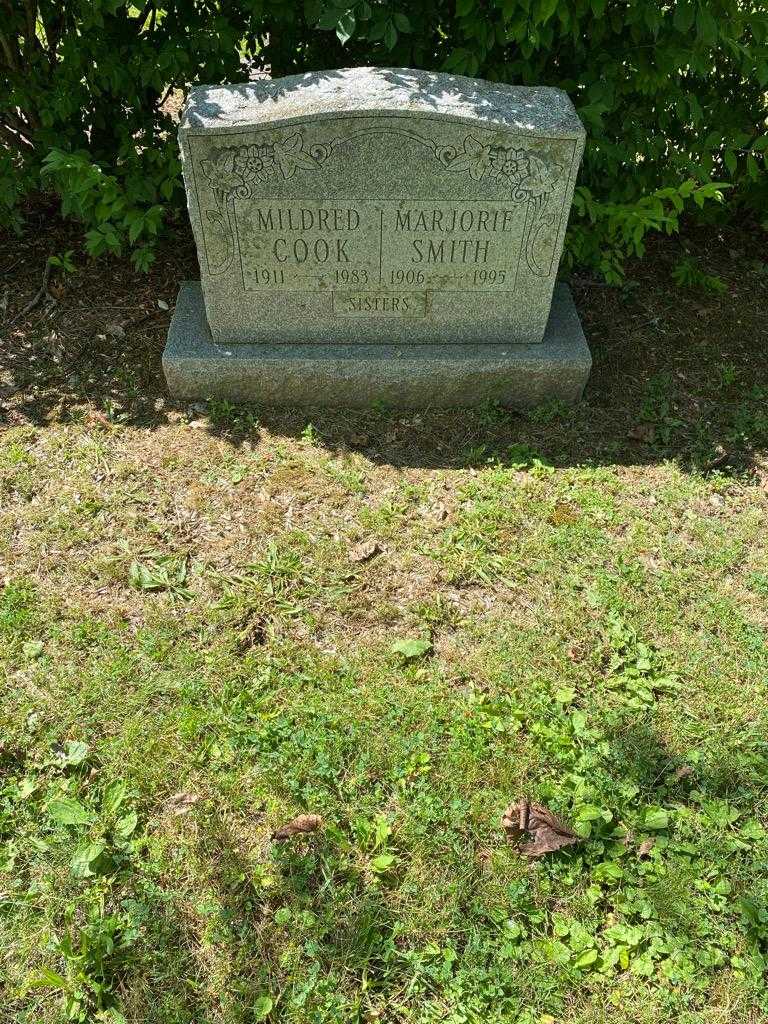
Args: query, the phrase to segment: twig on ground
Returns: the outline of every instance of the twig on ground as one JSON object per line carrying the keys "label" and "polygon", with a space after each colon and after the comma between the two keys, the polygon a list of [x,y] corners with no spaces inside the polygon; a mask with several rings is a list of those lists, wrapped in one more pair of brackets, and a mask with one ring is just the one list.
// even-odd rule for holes
{"label": "twig on ground", "polygon": [[136,327],[147,321],[152,319],[164,311],[159,309],[155,309],[131,319],[122,324],[124,331],[127,331]]}
{"label": "twig on ground", "polygon": [[21,312],[21,316],[25,316],[39,305],[39,303],[45,299],[51,304],[56,304],[58,300],[51,293],[48,287],[51,271],[51,264],[49,260],[46,260],[41,285],[38,291],[24,308]]}

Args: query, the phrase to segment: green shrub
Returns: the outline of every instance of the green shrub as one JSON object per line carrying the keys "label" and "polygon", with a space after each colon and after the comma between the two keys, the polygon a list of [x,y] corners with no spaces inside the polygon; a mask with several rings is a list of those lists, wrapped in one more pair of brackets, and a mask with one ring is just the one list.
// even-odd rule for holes
{"label": "green shrub", "polygon": [[60,193],[63,212],[80,218],[86,226],[85,247],[93,255],[131,248],[138,267],[150,265],[156,232],[183,200],[175,135],[167,101],[192,83],[243,80],[252,69],[270,69],[273,75],[358,64],[415,66],[517,83],[558,85],[570,93],[590,136],[568,236],[567,259],[599,268],[609,280],[618,280],[626,253],[642,254],[647,231],[674,231],[684,210],[704,217],[727,185],[728,210],[756,211],[763,218],[768,207],[768,9],[763,0],[511,0],[310,0],[288,3],[278,0],[149,0],[142,8],[117,0],[5,0],[0,35],[0,173],[0,218],[18,226],[23,196],[42,185]]}

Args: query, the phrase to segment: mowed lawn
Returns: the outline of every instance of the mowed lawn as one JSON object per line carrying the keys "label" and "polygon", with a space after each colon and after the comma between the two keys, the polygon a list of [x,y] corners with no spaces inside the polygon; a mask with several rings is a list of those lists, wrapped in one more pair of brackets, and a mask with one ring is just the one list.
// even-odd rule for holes
{"label": "mowed lawn", "polygon": [[[164,394],[158,361],[166,323],[93,336],[98,299],[135,307],[124,319],[172,298],[186,265],[124,287],[118,299],[103,299],[104,273],[83,265],[53,311],[12,319],[2,366],[7,403],[0,429],[0,1021],[49,1024],[67,1020],[173,1024],[406,1022],[544,1024],[760,1022],[768,1013],[765,972],[768,943],[768,464],[766,276],[757,237],[715,237],[702,265],[726,284],[724,293],[681,291],[669,279],[679,249],[658,248],[621,291],[583,280],[574,286],[597,363],[585,402],[573,411],[554,403],[520,416],[492,406],[472,411],[291,411],[173,404]],[[525,794],[572,824],[583,841],[535,861],[523,857],[500,828],[503,811]],[[274,843],[273,830],[306,812],[323,816],[320,830]],[[39,251],[26,253],[18,306],[37,288]]]}

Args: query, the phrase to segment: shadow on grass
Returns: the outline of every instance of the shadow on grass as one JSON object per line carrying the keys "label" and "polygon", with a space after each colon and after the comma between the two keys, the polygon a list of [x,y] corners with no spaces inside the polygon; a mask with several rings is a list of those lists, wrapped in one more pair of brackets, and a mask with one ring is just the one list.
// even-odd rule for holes
{"label": "shadow on grass", "polygon": [[296,439],[311,422],[319,442],[335,455],[358,451],[375,463],[422,468],[481,466],[494,459],[509,465],[537,458],[554,465],[649,465],[674,459],[686,470],[746,474],[768,453],[768,333],[764,313],[768,300],[768,277],[760,260],[762,242],[759,229],[697,229],[685,242],[727,286],[723,293],[680,290],[670,278],[684,244],[678,239],[654,239],[645,262],[630,266],[625,288],[611,288],[594,279],[574,278],[572,286],[595,363],[584,401],[573,409],[554,403],[520,415],[492,405],[471,410],[358,410],[311,408],[299,410],[174,404],[165,389],[160,359],[171,314],[157,303],[173,306],[181,279],[198,277],[194,245],[186,229],[166,241],[149,276],[136,273],[126,261],[86,263],[59,285],[59,304],[21,312],[37,288],[47,255],[77,245],[78,227],[51,220],[50,211],[33,211],[40,229],[18,242],[0,240],[0,267],[12,284],[14,303],[7,314],[0,354],[0,428],[96,416],[150,431],[170,422],[189,422],[211,412],[205,428],[234,446],[257,440],[261,429]]}
{"label": "shadow on grass", "polygon": [[[247,841],[233,832],[224,818],[215,813],[199,817],[189,856],[203,885],[199,893],[185,899],[186,908],[159,900],[147,936],[145,957],[133,963],[124,990],[130,996],[129,1019],[142,1021],[219,1019],[248,1022],[265,1018],[258,1008],[267,996],[277,1005],[280,997],[307,998],[326,988],[330,994],[344,977],[364,989],[376,981],[377,972],[392,974],[386,955],[391,949],[394,920],[379,887],[365,887],[343,868],[322,834],[264,850],[262,859],[279,878],[277,890],[262,884],[253,850],[246,856]],[[280,992],[278,980],[291,964],[291,990]],[[156,996],[162,990],[162,1009]]]}

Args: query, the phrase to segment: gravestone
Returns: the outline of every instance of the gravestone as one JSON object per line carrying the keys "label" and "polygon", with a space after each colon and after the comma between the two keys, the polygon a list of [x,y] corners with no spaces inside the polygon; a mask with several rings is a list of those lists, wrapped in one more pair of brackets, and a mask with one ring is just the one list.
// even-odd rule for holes
{"label": "gravestone", "polygon": [[577,171],[584,146],[584,130],[567,95],[558,89],[517,87],[455,76],[402,69],[363,68],[320,72],[234,86],[204,86],[191,90],[178,130],[188,202],[200,263],[201,281],[182,284],[163,359],[168,386],[176,398],[221,398],[271,404],[369,405],[377,401],[406,406],[471,404],[490,399],[525,407],[553,398],[576,400],[581,394],[592,363],[569,290],[556,279]]}

